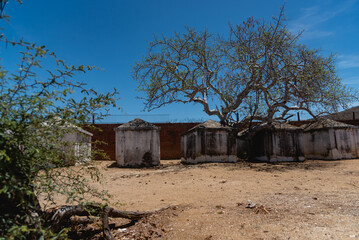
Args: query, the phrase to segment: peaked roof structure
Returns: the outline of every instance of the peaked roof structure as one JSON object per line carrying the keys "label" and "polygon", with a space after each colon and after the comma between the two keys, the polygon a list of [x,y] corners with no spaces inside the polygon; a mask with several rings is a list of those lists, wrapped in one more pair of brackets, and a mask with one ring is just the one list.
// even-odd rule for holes
{"label": "peaked roof structure", "polygon": [[46,121],[42,123],[42,125],[48,127],[56,125],[60,125],[62,127],[66,128],[70,130],[70,129],[74,131],[80,132],[86,135],[93,136],[93,134],[91,132],[87,131],[84,129],[72,123],[71,123],[64,121],[59,117],[55,117],[54,121]]}
{"label": "peaked roof structure", "polygon": [[190,132],[193,131],[197,129],[203,128],[210,129],[218,129],[231,130],[231,128],[227,126],[224,126],[220,123],[211,119],[203,123],[199,124],[195,126],[186,132]]}
{"label": "peaked roof structure", "polygon": [[330,119],[322,118],[317,121],[303,125],[304,126],[300,126],[304,129],[304,131],[316,130],[320,129],[337,128],[358,128],[358,127],[353,125],[347,124],[340,122],[335,121]]}
{"label": "peaked roof structure", "polygon": [[[275,121],[277,122],[272,122],[271,126],[266,123],[262,123],[253,127],[256,127],[260,129],[259,131],[271,129],[272,130],[282,130],[291,131],[300,130],[303,128],[297,127],[286,122],[279,122]],[[237,136],[243,136],[247,134],[248,134],[248,128],[244,129],[237,134]]]}
{"label": "peaked roof structure", "polygon": [[273,128],[276,129],[294,130],[296,130],[300,129],[300,128],[290,124],[286,122],[273,122],[272,125]]}
{"label": "peaked roof structure", "polygon": [[123,130],[145,130],[158,129],[160,128],[148,122],[138,118],[136,118],[116,128],[116,129]]}

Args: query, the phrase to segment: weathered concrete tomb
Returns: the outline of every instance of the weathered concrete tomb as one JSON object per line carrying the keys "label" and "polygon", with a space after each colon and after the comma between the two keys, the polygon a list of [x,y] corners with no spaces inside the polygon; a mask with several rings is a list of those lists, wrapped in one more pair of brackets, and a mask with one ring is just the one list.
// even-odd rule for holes
{"label": "weathered concrete tomb", "polygon": [[121,167],[133,167],[154,166],[160,164],[160,138],[159,136],[160,128],[145,121],[137,118],[116,128],[116,157],[117,165]]}
{"label": "weathered concrete tomb", "polygon": [[64,162],[65,164],[70,165],[87,162],[91,160],[91,150],[92,138],[93,134],[71,123],[64,121],[60,118],[56,118],[51,121],[46,121],[41,124],[43,128],[33,130],[39,132],[39,138],[43,135],[49,135],[49,144],[54,148],[59,150],[60,157]]}
{"label": "weathered concrete tomb", "polygon": [[250,150],[251,152],[249,154],[254,160],[268,162],[301,161],[305,160],[303,149],[302,129],[291,125],[287,123],[275,122],[268,127],[264,127],[259,130],[255,132],[251,142],[251,146],[249,149],[245,139],[245,134],[248,134],[244,131],[239,133],[237,137],[238,153],[236,153],[240,156],[242,151]]}
{"label": "weathered concrete tomb", "polygon": [[306,158],[311,159],[328,159],[326,160],[342,159],[359,158],[359,127],[343,123],[337,122],[333,120],[327,119],[319,119],[321,120],[302,126],[304,130],[303,138],[305,154]]}
{"label": "weathered concrete tomb", "polygon": [[218,122],[211,120],[205,122],[196,126],[185,133],[181,137],[181,146],[182,156],[181,161],[184,163],[191,163],[214,162],[237,162],[236,149],[236,140],[231,128],[229,127],[224,127]]}
{"label": "weathered concrete tomb", "polygon": [[64,143],[64,151],[66,151],[67,155],[71,156],[73,153],[73,155],[76,159],[76,163],[81,163],[86,162],[91,160],[91,143],[93,134],[79,127],[71,125],[70,130],[69,132],[65,133],[62,139]]}

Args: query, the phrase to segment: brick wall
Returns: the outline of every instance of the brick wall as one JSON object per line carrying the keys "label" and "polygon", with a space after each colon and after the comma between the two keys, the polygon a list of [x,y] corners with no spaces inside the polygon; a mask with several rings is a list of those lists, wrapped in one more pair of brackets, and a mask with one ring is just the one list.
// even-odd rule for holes
{"label": "brick wall", "polygon": [[154,125],[161,127],[160,134],[160,143],[161,159],[177,159],[181,158],[181,135],[190,129],[199,124],[200,123],[159,123]]}
{"label": "brick wall", "polygon": [[[154,125],[161,127],[160,134],[160,143],[161,159],[179,159],[181,156],[181,135],[199,123],[154,123]],[[98,149],[102,150],[108,155],[111,160],[116,160],[115,149],[115,128],[122,124],[94,124],[95,127],[102,130],[94,130],[90,128],[85,129],[93,133],[92,141],[99,141],[104,142],[107,144],[96,145]]]}
{"label": "brick wall", "polygon": [[[111,160],[115,160],[116,159],[115,154],[115,133],[114,129],[118,126],[122,125],[120,124],[94,124],[94,127],[98,128],[95,131],[91,128],[84,128],[93,134],[92,140],[93,142],[97,141],[104,142],[100,144],[94,144],[96,148],[104,152]],[[100,157],[96,157],[97,161],[102,159]]]}

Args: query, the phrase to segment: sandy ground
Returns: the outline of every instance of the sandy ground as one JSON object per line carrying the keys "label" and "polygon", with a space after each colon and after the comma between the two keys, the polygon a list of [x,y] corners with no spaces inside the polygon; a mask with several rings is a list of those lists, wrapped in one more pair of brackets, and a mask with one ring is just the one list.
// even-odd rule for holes
{"label": "sandy ground", "polygon": [[112,162],[103,162],[97,163],[104,175],[103,186],[114,196],[111,205],[124,210],[137,210],[142,211],[153,210],[168,206],[172,207],[139,222],[134,225],[118,220],[112,221],[113,233],[117,239],[187,239],[195,240],[224,239],[359,239],[359,160],[345,160],[341,161],[308,161],[301,163],[286,163],[278,164],[250,163],[223,164],[216,163],[193,165],[183,165],[176,161],[162,161],[162,166],[144,169],[135,169],[110,167]]}

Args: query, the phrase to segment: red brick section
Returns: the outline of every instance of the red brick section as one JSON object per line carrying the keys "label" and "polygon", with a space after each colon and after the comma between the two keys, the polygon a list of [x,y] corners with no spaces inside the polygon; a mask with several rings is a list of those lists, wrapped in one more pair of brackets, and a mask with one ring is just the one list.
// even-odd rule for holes
{"label": "red brick section", "polygon": [[[122,124],[94,124],[95,130],[94,129],[85,127],[85,129],[93,134],[92,141],[94,142],[98,141],[102,143],[100,144],[93,144],[93,147],[97,148],[99,150],[104,152],[111,160],[115,160],[116,159],[115,154],[115,128],[121,125]],[[96,160],[102,160],[102,157],[96,157]]]}
{"label": "red brick section", "polygon": [[[154,125],[161,127],[160,134],[160,143],[161,159],[179,159],[181,156],[181,135],[199,123],[154,123]],[[94,124],[94,126],[101,130],[96,130],[89,128],[85,128],[93,134],[92,141],[101,141],[107,144],[96,145],[98,149],[99,149],[105,152],[111,160],[116,160],[115,149],[115,128],[122,124]]]}
{"label": "red brick section", "polygon": [[160,127],[161,127],[160,134],[160,145],[161,159],[177,159],[181,158],[181,135],[190,129],[199,124],[200,123],[156,123],[158,124],[153,124]]}

